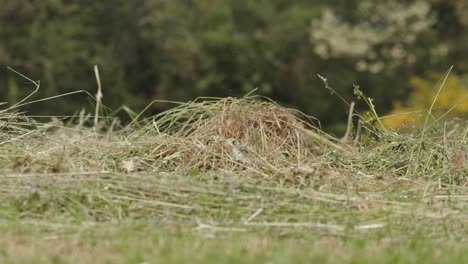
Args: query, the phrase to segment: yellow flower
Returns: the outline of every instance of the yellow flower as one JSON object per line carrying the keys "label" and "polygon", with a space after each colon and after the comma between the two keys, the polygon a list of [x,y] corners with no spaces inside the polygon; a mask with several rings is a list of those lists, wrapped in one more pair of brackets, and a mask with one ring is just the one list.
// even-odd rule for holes
{"label": "yellow flower", "polygon": [[450,75],[447,79],[444,85],[437,96],[438,91],[440,87],[440,81],[445,75],[438,73],[429,73],[427,79],[415,76],[410,79],[409,83],[412,90],[406,102],[402,103],[398,101],[393,102],[393,110],[381,119],[382,122],[386,127],[395,129],[407,126],[420,125],[423,116],[425,117],[434,102],[434,106],[431,113],[436,116],[444,114],[451,110],[450,114],[463,117],[468,115],[468,89],[462,85],[459,77],[455,75]]}

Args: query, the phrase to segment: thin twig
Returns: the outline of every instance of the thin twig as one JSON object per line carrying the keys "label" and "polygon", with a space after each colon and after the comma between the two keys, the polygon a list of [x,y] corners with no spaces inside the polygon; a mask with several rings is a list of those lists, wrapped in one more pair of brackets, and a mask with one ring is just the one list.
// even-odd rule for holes
{"label": "thin twig", "polygon": [[94,65],[94,70],[98,87],[98,88],[96,96],[96,105],[94,121],[94,126],[96,129],[98,124],[99,110],[100,109],[102,102],[102,97],[103,97],[101,89],[101,83],[99,74],[98,67],[97,65]]}
{"label": "thin twig", "polygon": [[349,109],[348,117],[347,126],[345,134],[343,138],[343,139],[346,143],[348,140],[352,125],[352,119],[354,110],[355,102],[351,102]]}

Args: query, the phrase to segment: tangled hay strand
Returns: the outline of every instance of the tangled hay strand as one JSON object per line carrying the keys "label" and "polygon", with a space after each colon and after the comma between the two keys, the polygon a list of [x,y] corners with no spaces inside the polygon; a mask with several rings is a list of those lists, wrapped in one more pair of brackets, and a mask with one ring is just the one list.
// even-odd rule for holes
{"label": "tangled hay strand", "polygon": [[158,166],[166,169],[183,166],[205,170],[217,168],[228,169],[250,169],[261,170],[267,168],[275,170],[278,166],[291,165],[298,165],[304,157],[316,157],[322,154],[331,147],[337,147],[332,138],[319,130],[315,124],[315,119],[298,111],[282,107],[271,101],[260,100],[257,96],[238,99],[232,98],[198,100],[184,104],[153,117],[147,126],[137,134],[138,138],[146,142],[152,141],[144,152],[148,153],[147,162],[153,160],[152,164],[160,162]]}
{"label": "tangled hay strand", "polygon": [[21,113],[4,110],[0,110],[0,145],[15,141],[16,139],[20,139],[29,134],[33,131],[32,129],[36,127],[36,123],[31,119],[25,116]]}
{"label": "tangled hay strand", "polygon": [[468,165],[466,157],[466,153],[468,153],[467,121],[455,119],[449,122],[445,122],[443,126],[437,123],[434,127],[418,135],[408,134],[399,134],[384,130],[380,131],[378,138],[366,144],[363,144],[359,150],[351,155],[348,153],[342,156],[338,156],[340,165],[347,170],[365,171],[370,172],[380,178],[385,177],[395,177],[422,178],[430,180],[437,180],[442,183],[460,185],[465,185],[468,181]]}

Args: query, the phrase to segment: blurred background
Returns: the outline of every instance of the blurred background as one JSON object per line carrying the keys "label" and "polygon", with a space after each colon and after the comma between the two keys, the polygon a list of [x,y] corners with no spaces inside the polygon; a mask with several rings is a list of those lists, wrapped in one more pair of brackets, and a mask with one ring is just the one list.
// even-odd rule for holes
{"label": "blurred background", "polygon": [[[0,98],[11,105],[20,100],[34,89],[33,85],[5,67],[9,66],[34,80],[41,80],[41,91],[31,99],[37,99],[78,90],[86,90],[95,95],[97,87],[92,65],[99,65],[104,97],[104,104],[114,109],[124,105],[139,112],[155,99],[185,101],[201,96],[241,96],[257,88],[256,94],[270,97],[285,106],[296,108],[318,118],[326,130],[339,134],[344,130],[348,106],[326,89],[317,74],[324,76],[335,90],[348,101],[356,100],[353,90],[353,83],[359,85],[366,95],[373,98],[379,114],[384,115],[428,109],[437,91],[437,83],[450,67],[455,65],[435,107],[443,112],[451,108],[453,115],[467,117],[468,103],[466,99],[468,83],[468,0],[395,0],[391,1],[357,0],[255,0],[134,0],[70,1],[0,0]],[[30,115],[72,114],[84,107],[91,110],[94,104],[85,94],[79,94],[25,107]],[[415,117],[402,115],[384,121],[389,127],[398,127]],[[153,114],[166,109],[170,105],[158,103],[153,105],[146,114]],[[366,106],[358,102],[358,109],[364,110]]]}

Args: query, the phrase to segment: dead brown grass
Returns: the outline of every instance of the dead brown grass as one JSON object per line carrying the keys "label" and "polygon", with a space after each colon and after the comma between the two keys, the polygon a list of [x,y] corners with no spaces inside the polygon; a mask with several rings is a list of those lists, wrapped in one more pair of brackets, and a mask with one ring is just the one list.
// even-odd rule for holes
{"label": "dead brown grass", "polygon": [[129,141],[136,142],[145,142],[146,147],[140,149],[139,154],[146,153],[146,163],[153,161],[161,161],[157,166],[167,169],[202,170],[221,169],[228,170],[247,169],[255,171],[281,171],[280,167],[289,166],[299,166],[307,160],[314,160],[331,150],[342,149],[335,139],[320,130],[315,119],[298,111],[282,107],[271,101],[261,100],[257,97],[245,97],[247,98],[202,99],[184,104],[153,117],[144,128],[134,133]]}

